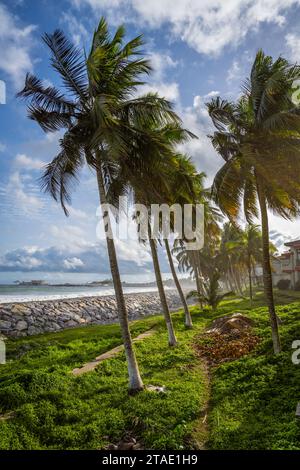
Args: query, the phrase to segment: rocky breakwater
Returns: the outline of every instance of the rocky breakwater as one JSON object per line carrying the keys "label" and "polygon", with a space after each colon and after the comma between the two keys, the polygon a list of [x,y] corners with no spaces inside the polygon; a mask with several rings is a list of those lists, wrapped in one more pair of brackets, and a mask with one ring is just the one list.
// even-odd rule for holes
{"label": "rocky breakwater", "polygon": [[[87,297],[83,298],[13,303],[0,304],[0,333],[9,337],[18,337],[43,333],[48,332],[55,332],[63,329],[81,326],[88,324],[103,324],[116,323],[118,319],[116,301],[114,296],[102,296],[100,297]],[[150,293],[125,294],[129,318],[131,320],[158,313],[161,311],[161,307],[158,295],[155,291]],[[175,310],[181,307],[181,303],[177,291],[166,291],[167,298],[171,310]]]}

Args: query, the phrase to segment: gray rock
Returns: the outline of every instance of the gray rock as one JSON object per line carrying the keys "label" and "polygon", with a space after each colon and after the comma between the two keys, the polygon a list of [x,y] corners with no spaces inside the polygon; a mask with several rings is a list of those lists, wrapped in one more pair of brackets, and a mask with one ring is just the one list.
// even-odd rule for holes
{"label": "gray rock", "polygon": [[11,325],[11,321],[4,320],[0,320],[0,330],[6,330],[10,329]]}
{"label": "gray rock", "polygon": [[78,326],[77,322],[76,322],[73,320],[70,320],[64,324],[68,327],[71,327]]}
{"label": "gray rock", "polygon": [[44,331],[41,329],[33,326],[29,326],[28,329],[28,335],[34,335],[42,333]]}
{"label": "gray rock", "polygon": [[16,327],[15,325],[16,330],[21,331],[26,330],[28,326],[27,322],[23,320],[19,320],[16,325]]}

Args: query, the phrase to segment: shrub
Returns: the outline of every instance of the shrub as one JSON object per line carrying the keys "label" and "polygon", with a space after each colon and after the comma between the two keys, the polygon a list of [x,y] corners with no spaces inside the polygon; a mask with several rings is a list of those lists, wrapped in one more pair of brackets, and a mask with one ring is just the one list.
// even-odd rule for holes
{"label": "shrub", "polygon": [[277,285],[278,289],[282,290],[286,290],[290,288],[290,280],[286,279],[282,279],[278,281]]}
{"label": "shrub", "polygon": [[300,291],[300,280],[299,280],[295,283],[294,290],[299,291]]}

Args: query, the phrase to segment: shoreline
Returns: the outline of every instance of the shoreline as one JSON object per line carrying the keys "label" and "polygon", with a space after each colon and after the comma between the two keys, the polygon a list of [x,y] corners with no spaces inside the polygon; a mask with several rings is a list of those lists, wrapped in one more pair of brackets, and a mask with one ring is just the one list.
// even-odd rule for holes
{"label": "shoreline", "polygon": [[[87,292],[56,294],[31,294],[33,295],[28,294],[28,297],[16,294],[10,295],[0,294],[0,307],[4,305],[18,303],[45,302],[68,300],[75,300],[96,298],[113,297],[114,295],[114,291],[113,287],[101,292]],[[133,290],[130,292],[124,292],[124,295],[136,295],[153,292],[156,293],[158,292],[157,288],[153,287],[149,287],[149,291],[146,287],[142,290],[137,291]],[[166,291],[174,290],[174,288],[170,287],[165,287]],[[132,286],[128,289],[134,289]]]}
{"label": "shoreline", "polygon": [[[118,322],[118,317],[116,300],[114,295],[102,295],[104,296],[83,297],[68,299],[64,299],[42,300],[30,302],[18,302],[4,303],[0,304],[0,334],[10,337],[19,337],[58,331],[68,328],[94,324],[106,324]],[[162,311],[158,292],[141,292],[137,293],[126,293],[125,296],[128,313],[128,317],[130,321],[152,315],[158,314]],[[177,290],[171,289],[165,291],[170,310],[175,311],[182,307],[181,301]]]}

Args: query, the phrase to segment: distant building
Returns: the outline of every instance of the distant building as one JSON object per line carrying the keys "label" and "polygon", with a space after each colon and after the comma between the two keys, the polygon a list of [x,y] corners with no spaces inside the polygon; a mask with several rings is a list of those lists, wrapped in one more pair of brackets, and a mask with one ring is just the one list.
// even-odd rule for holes
{"label": "distant building", "polygon": [[289,280],[291,288],[295,287],[296,282],[300,280],[300,239],[294,241],[285,243],[285,246],[289,249],[283,253],[279,256],[275,257],[272,261],[273,273],[273,282],[275,286],[279,280],[284,279]]}
{"label": "distant building", "polygon": [[30,281],[14,281],[20,286],[37,286],[46,285],[46,282],[42,280],[32,280]]}

